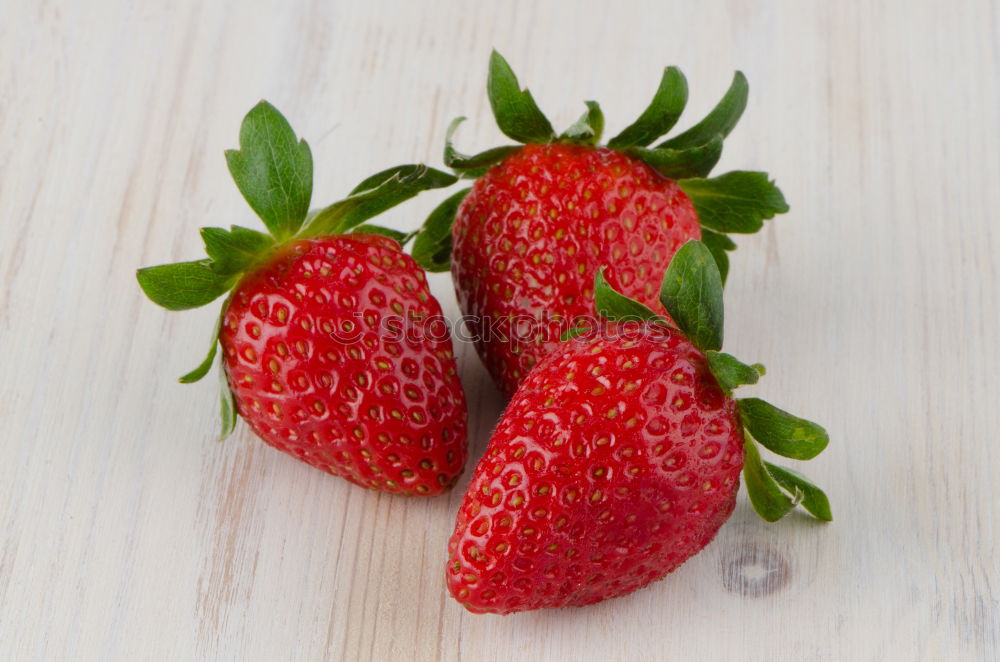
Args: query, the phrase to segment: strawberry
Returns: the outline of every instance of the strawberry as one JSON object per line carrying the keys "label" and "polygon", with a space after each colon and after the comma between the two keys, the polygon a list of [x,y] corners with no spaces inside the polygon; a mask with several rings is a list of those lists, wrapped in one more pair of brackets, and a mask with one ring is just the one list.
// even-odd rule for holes
{"label": "strawberry", "polygon": [[724,278],[728,269],[727,251],[736,247],[725,233],[757,231],[763,220],[788,210],[782,194],[763,173],[736,171],[711,179],[705,178],[721,156],[723,141],[741,116],[747,100],[747,81],[739,72],[719,105],[699,124],[653,148],[646,147],[673,127],[687,102],[687,81],[675,67],[666,68],[653,101],[637,120],[602,147],[600,141],[604,120],[597,102],[587,101],[588,110],[578,122],[558,137],[527,91],[522,91],[506,60],[493,52],[487,90],[498,125],[505,134],[524,145],[497,147],[472,157],[457,153],[450,142],[462,117],[450,125],[444,162],[465,178],[477,178],[473,186],[446,201],[418,237],[412,254],[429,270],[444,270],[450,264],[462,313],[468,318],[479,354],[503,392],[511,394],[533,366],[555,347],[560,334],[578,318],[594,316],[592,284],[597,268],[608,264],[607,280],[624,293],[650,307],[656,306],[659,273],[686,240],[701,239],[711,248]]}
{"label": "strawberry", "polygon": [[423,190],[451,185],[456,177],[421,166],[399,166],[365,179],[348,197],[307,218],[312,189],[312,154],[276,109],[263,101],[246,116],[240,134],[241,150],[226,152],[230,171],[247,201],[265,223],[270,235],[241,227],[201,229],[209,259],[140,269],[136,277],[151,300],[173,311],[202,306],[229,292],[206,360],[180,381],[195,382],[209,372],[221,344],[223,438],[231,432],[238,412],[264,442],[311,465],[362,486],[405,495],[434,495],[451,487],[461,472],[466,458],[466,406],[441,308],[429,291],[424,271],[400,249],[407,236],[362,222]]}
{"label": "strawberry", "polygon": [[778,520],[799,503],[820,520],[831,520],[828,498],[799,473],[762,461],[757,443],[789,458],[810,459],[829,443],[824,429],[754,398],[737,399],[731,394],[738,385],[755,383],[763,370],[721,352],[722,278],[707,247],[693,240],[678,250],[663,279],[662,300],[676,327],[641,303],[615,291],[599,270],[594,283],[596,306],[609,320],[558,345],[523,381],[500,421],[464,497],[449,546],[447,583],[452,595],[472,612],[508,613],[545,607],[580,606],[629,593],[665,576],[707,545],[733,511],[742,470],[753,506],[768,522]]}

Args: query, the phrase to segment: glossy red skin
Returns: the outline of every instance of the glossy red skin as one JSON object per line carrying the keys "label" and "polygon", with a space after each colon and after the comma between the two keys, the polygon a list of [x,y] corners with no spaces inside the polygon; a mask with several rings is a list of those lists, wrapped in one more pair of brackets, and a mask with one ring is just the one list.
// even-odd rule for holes
{"label": "glossy red skin", "polygon": [[[220,335],[226,373],[240,414],[263,441],[313,466],[365,487],[406,495],[435,495],[452,486],[464,467],[467,445],[465,400],[439,304],[429,292],[423,270],[390,239],[369,235],[347,235],[298,241],[286,247],[238,283],[225,312]],[[400,314],[408,318],[437,319],[423,339],[404,335],[393,339],[382,319]]]}
{"label": "glossy red skin", "polygon": [[562,332],[574,324],[568,321],[581,316],[593,317],[593,284],[596,271],[605,266],[607,280],[619,291],[659,311],[658,294],[662,273],[676,251],[688,240],[702,238],[693,204],[674,181],[662,177],[643,162],[611,149],[558,144],[528,144],[477,180],[458,211],[453,229],[452,271],[461,310],[469,319],[478,352],[499,387],[509,396],[533,367],[554,347]]}
{"label": "glossy red skin", "polygon": [[709,543],[733,510],[744,458],[742,429],[734,400],[722,391],[708,369],[704,355],[677,331],[660,327],[611,327],[609,333],[578,338],[562,344],[528,376],[509,404],[467,489],[450,543],[446,575],[449,592],[471,612],[507,613],[549,607],[580,606],[627,594],[665,576]]}

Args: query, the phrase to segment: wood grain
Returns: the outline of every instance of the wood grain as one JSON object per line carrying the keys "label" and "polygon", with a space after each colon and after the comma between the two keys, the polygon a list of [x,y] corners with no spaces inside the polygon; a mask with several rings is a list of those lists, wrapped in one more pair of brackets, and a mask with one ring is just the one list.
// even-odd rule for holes
{"label": "wood grain", "polygon": [[[0,346],[5,378],[0,383],[0,659],[509,660],[513,659],[990,660],[1000,659],[1000,516],[992,483],[998,472],[1000,272],[1000,7],[990,0],[851,2],[621,2],[610,5],[585,2],[260,2],[6,0],[0,6]],[[748,112],[728,143],[721,168],[765,168],[779,181],[793,210],[739,245],[727,294],[728,350],[770,367],[758,393],[828,426],[834,442],[809,471],[831,496],[836,521],[826,527],[800,516],[769,526],[755,518],[744,498],[714,543],[666,580],[631,596],[588,608],[496,617],[472,616],[446,596],[442,582],[445,545],[461,493],[421,502],[360,491],[263,446],[244,429],[225,444],[214,443],[214,383],[180,387],[174,380],[200,359],[215,311],[168,314],[143,299],[133,279],[136,266],[197,256],[199,226],[250,222],[249,211],[228,178],[221,151],[236,144],[239,119],[262,96],[283,109],[314,148],[317,202],[333,200],[375,169],[416,159],[437,163],[447,120],[468,114],[460,142],[469,149],[497,144],[484,93],[485,61],[493,45],[504,53],[557,125],[569,125],[587,97],[601,100],[613,133],[645,106],[663,64],[680,64],[691,83],[691,118],[710,108],[736,68],[746,71],[752,90]],[[502,406],[469,344],[457,348],[470,403],[473,458],[478,457]],[[385,220],[410,227],[440,198],[430,195]],[[449,315],[458,315],[448,276],[431,279]]]}

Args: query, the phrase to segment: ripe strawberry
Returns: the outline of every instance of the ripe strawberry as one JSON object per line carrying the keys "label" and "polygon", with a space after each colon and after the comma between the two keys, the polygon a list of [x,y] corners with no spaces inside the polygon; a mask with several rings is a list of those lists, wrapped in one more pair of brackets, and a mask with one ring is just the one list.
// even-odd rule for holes
{"label": "ripe strawberry", "polygon": [[[653,101],[639,119],[602,147],[598,146],[604,122],[597,102],[587,101],[588,111],[576,124],[558,137],[527,91],[522,91],[511,69],[498,53],[492,54],[488,91],[500,130],[526,145],[496,148],[470,158],[456,153],[450,140],[462,117],[450,126],[445,153],[446,163],[465,177],[479,177],[471,189],[451,198],[414,246],[414,255],[428,270],[446,269],[451,248],[451,268],[461,309],[469,321],[481,357],[502,390],[511,394],[530,369],[554,347],[561,333],[578,318],[594,316],[591,286],[598,267],[609,264],[608,280],[623,292],[648,306],[656,306],[658,276],[684,241],[701,238],[713,251],[724,277],[728,267],[727,251],[736,247],[723,233],[757,231],[765,219],[788,210],[783,197],[763,173],[732,172],[713,179],[704,179],[721,156],[723,139],[736,124],[746,104],[747,83],[739,72],[721,103],[700,124],[652,149],[645,147],[674,127],[687,100],[686,78],[674,67],[666,69]],[[454,220],[451,236],[444,233]]]}
{"label": "ripe strawberry", "polygon": [[241,227],[202,229],[209,259],[140,269],[138,283],[153,301],[175,311],[207,304],[230,290],[208,358],[180,381],[195,382],[210,370],[219,342],[226,381],[222,390],[223,438],[231,432],[237,411],[265,442],[313,466],[365,487],[409,495],[437,495],[451,486],[462,471],[466,455],[466,407],[440,305],[430,294],[423,270],[400,249],[407,237],[384,228],[359,223],[425,189],[450,185],[456,178],[421,166],[399,166],[365,180],[347,198],[324,209],[306,222],[312,183],[312,163],[308,145],[297,141],[291,128],[278,111],[263,101],[248,114],[241,130],[241,150],[226,153],[237,186],[272,234],[268,235]]}
{"label": "ripe strawberry", "polygon": [[643,162],[611,149],[559,144],[529,144],[478,179],[456,215],[452,270],[461,309],[473,322],[473,334],[485,364],[505,392],[511,393],[537,362],[554,348],[562,331],[577,318],[594,315],[592,284],[596,265],[611,264],[608,276],[624,293],[652,307],[657,297],[655,278],[685,240],[702,238],[693,204],[674,181],[663,178]]}
{"label": "ripe strawberry", "polygon": [[663,280],[663,304],[681,330],[672,327],[642,304],[615,292],[598,271],[594,287],[597,308],[613,320],[561,344],[529,374],[510,402],[467,489],[449,546],[447,584],[454,597],[473,612],[507,613],[544,607],[580,606],[629,593],[666,575],[709,543],[733,511],[742,469],[754,508],[768,521],[777,520],[799,503],[821,520],[831,519],[827,497],[801,475],[762,461],[754,439],[777,453],[806,460],[820,453],[829,441],[823,429],[756,399],[733,399],[732,390],[741,384],[755,383],[762,370],[718,351],[721,346],[721,277],[706,246],[692,240],[678,251]]}
{"label": "ripe strawberry", "polygon": [[[240,281],[224,314],[220,335],[225,368],[239,412],[258,436],[268,443],[312,465],[363,486],[408,494],[436,494],[451,486],[465,462],[466,416],[464,396],[457,375],[447,329],[431,329],[421,323],[444,325],[439,303],[430,295],[423,272],[392,238],[354,234],[293,242]],[[415,333],[407,334],[403,322],[422,324]],[[395,320],[399,326],[395,334],[386,326]]]}

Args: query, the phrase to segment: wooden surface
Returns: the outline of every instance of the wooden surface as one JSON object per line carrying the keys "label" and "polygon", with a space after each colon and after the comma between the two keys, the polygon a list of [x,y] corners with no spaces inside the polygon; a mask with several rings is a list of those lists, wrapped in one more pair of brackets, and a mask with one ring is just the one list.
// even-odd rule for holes
{"label": "wooden surface", "polygon": [[[679,660],[995,660],[1000,658],[1000,515],[993,483],[1000,468],[1000,332],[1000,6],[990,0],[851,2],[701,2],[599,3],[82,1],[4,0],[0,4],[0,426],[0,658],[7,660]],[[243,427],[224,445],[213,441],[217,410],[213,380],[190,387],[175,382],[203,356],[215,309],[170,315],[143,299],[133,277],[136,266],[200,256],[198,226],[254,222],[226,171],[222,151],[235,145],[240,118],[262,96],[277,104],[312,145],[317,172],[315,203],[331,202],[376,168],[419,159],[438,165],[444,129],[453,115],[469,115],[460,144],[470,150],[498,143],[483,90],[489,48],[501,49],[559,127],[578,117],[584,98],[602,100],[611,133],[630,122],[651,96],[663,64],[680,64],[691,83],[690,119],[708,110],[739,67],[751,82],[751,101],[719,168],[767,169],[783,188],[793,210],[739,243],[727,296],[727,350],[770,367],[757,393],[828,426],[834,443],[808,470],[831,496],[836,520],[825,527],[799,515],[770,526],[755,518],[744,496],[715,542],[670,577],[631,596],[586,608],[486,618],[465,613],[443,589],[444,551],[462,489],[435,500],[405,500],[360,490],[265,447]],[[457,347],[470,404],[472,457],[477,459],[502,406],[469,344]],[[432,193],[384,221],[410,227],[443,195]],[[447,311],[457,314],[449,279],[444,274],[431,280]]]}

